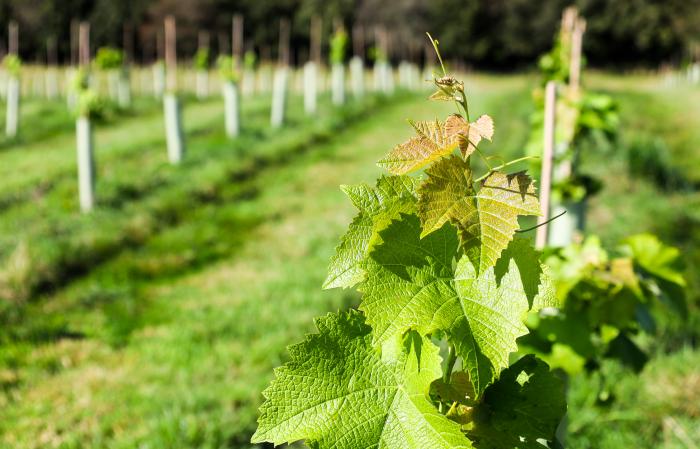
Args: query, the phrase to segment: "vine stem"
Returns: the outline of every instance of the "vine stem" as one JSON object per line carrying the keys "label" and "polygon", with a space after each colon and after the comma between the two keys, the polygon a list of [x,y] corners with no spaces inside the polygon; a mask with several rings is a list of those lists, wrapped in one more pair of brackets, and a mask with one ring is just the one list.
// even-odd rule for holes
{"label": "vine stem", "polygon": [[567,213],[567,211],[565,210],[559,214],[558,215],[547,220],[532,227],[526,229],[518,230],[514,231],[517,233],[522,233],[531,231],[538,228],[542,226],[544,226],[557,219]]}
{"label": "vine stem", "polygon": [[538,156],[526,156],[519,158],[502,164],[489,170],[486,174],[476,179],[474,182],[479,182],[486,178],[494,172],[502,169],[509,166],[526,160],[533,159],[538,159]]}
{"label": "vine stem", "polygon": [[444,383],[449,384],[451,380],[451,375],[457,359],[456,350],[454,345],[450,345],[448,351],[448,355],[446,369],[443,378]]}

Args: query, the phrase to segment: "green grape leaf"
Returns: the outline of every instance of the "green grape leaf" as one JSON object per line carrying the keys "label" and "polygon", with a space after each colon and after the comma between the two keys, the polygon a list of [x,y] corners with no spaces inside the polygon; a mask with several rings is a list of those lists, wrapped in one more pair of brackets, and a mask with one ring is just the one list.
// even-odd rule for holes
{"label": "green grape leaf", "polygon": [[540,215],[540,209],[533,182],[530,177],[521,172],[509,175],[494,171],[484,179],[478,192],[474,189],[469,161],[454,156],[438,161],[426,171],[428,178],[419,188],[418,213],[422,221],[425,235],[435,231],[448,221],[457,227],[463,247],[479,272],[483,272],[494,265],[513,237],[518,227],[518,215]]}
{"label": "green grape leaf", "polygon": [[497,274],[493,267],[479,276],[468,257],[462,257],[454,272],[453,261],[457,252],[457,238],[453,226],[446,225],[422,239],[419,220],[416,216],[402,215],[401,220],[395,221],[380,234],[382,241],[371,253],[366,265],[367,277],[359,288],[364,294],[360,308],[367,314],[367,322],[373,327],[374,344],[382,344],[412,328],[424,336],[441,330],[446,332],[462,358],[478,396],[495,379],[502,368],[508,366],[508,355],[517,350],[516,339],[528,332],[522,320],[527,311],[556,304],[551,281],[543,270],[519,269],[533,263],[533,251],[518,238],[503,254],[508,263],[507,270],[500,266]]}
{"label": "green grape leaf", "polygon": [[417,180],[406,176],[380,177],[374,189],[365,184],[342,186],[343,190],[359,210],[358,215],[353,220],[331,260],[328,275],[324,283],[323,288],[351,287],[364,279],[364,271],[360,265],[375,242],[379,231],[385,228],[393,218],[398,218],[400,213],[410,213],[415,211]]}
{"label": "green grape leaf", "polygon": [[551,372],[547,364],[531,355],[524,357],[502,372],[500,379],[487,389],[481,402],[472,413],[474,420],[471,428],[466,432],[477,449],[545,449],[552,446],[542,443],[554,441],[557,427],[566,411],[566,401],[563,381]]}
{"label": "green grape leaf", "polygon": [[453,280],[453,260],[457,251],[457,236],[453,228],[448,225],[424,238],[420,238],[421,229],[419,219],[414,215],[402,215],[400,220],[395,221],[380,234],[382,241],[371,253],[365,265],[367,276],[364,282],[359,286],[359,290],[364,293],[360,309],[366,312],[368,323],[373,327],[375,344],[381,344],[410,329],[418,330],[423,336],[441,328],[436,315],[444,304],[457,301]]}
{"label": "green grape leaf", "polygon": [[442,378],[435,380],[431,386],[431,393],[438,397],[445,402],[457,402],[464,405],[471,406],[475,404],[476,393],[467,372],[462,371],[453,372],[449,383],[446,383]]}
{"label": "green grape leaf", "polygon": [[330,315],[317,320],[318,334],[311,335],[302,343],[290,347],[291,361],[276,370],[276,377],[264,393],[266,400],[262,406],[258,429],[251,439],[253,443],[270,442],[276,445],[305,439],[309,447],[316,449],[360,449],[364,448],[401,449],[465,449],[473,447],[458,425],[440,414],[429,401],[428,394],[431,382],[441,375],[441,360],[438,349],[430,340],[411,333],[404,338],[397,338],[379,351],[372,346],[369,328],[358,311]]}
{"label": "green grape leaf", "polygon": [[[502,258],[508,262],[507,271],[503,266],[493,267],[482,273],[477,273],[473,264],[468,257],[462,257],[457,266],[455,276],[455,287],[458,297],[457,310],[448,312],[454,317],[447,332],[456,348],[458,356],[462,357],[465,370],[469,373],[476,392],[479,396],[490,383],[497,379],[502,369],[508,366],[510,353],[517,351],[517,339],[529,332],[523,321],[528,311],[534,311],[557,304],[551,280],[544,269],[521,268],[533,263],[532,250],[517,238],[504,252]],[[537,291],[532,290],[536,284]]]}
{"label": "green grape leaf", "polygon": [[641,234],[627,238],[623,243],[623,250],[633,257],[635,262],[650,274],[683,287],[687,286],[683,276],[680,252],[677,248],[665,245],[656,236],[649,234]]}

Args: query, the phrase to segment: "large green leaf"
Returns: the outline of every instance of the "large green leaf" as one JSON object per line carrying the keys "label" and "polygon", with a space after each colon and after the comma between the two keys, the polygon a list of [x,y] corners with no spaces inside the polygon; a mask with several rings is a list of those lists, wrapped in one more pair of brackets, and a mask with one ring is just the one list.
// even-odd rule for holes
{"label": "large green leaf", "polygon": [[455,317],[447,330],[451,340],[456,346],[457,354],[463,358],[463,364],[469,375],[478,395],[498,377],[501,370],[509,365],[509,353],[517,351],[516,340],[529,332],[523,321],[528,311],[557,305],[551,280],[543,269],[524,268],[529,265],[538,265],[537,259],[531,259],[533,251],[526,242],[516,239],[502,255],[504,262],[479,274],[468,257],[462,257],[456,268],[455,287],[458,295],[457,310],[449,313]]}
{"label": "large green leaf", "polygon": [[533,182],[530,177],[523,173],[508,174],[493,172],[482,181],[478,192],[474,189],[469,161],[452,155],[437,162],[426,171],[428,178],[419,188],[418,212],[424,227],[424,235],[439,229],[447,221],[453,223],[459,230],[461,241],[466,253],[472,261],[478,272],[483,272],[495,264],[503,250],[507,247],[518,227],[518,215],[540,215],[540,209]]}
{"label": "large green leaf", "polygon": [[474,421],[467,433],[476,448],[483,449],[545,449],[552,446],[542,442],[554,442],[556,429],[566,410],[566,400],[563,382],[551,372],[546,364],[530,354],[524,357],[507,369],[503,371],[499,380],[487,389],[481,402],[472,413]]}
{"label": "large green leaf", "polygon": [[412,328],[425,335],[444,330],[463,359],[478,395],[497,377],[500,370],[508,365],[508,355],[517,350],[516,339],[528,332],[522,321],[526,311],[556,304],[551,283],[542,269],[533,269],[528,265],[537,265],[537,255],[525,241],[516,240],[503,255],[505,263],[478,275],[468,257],[462,257],[454,271],[453,262],[457,252],[457,239],[453,226],[446,225],[422,239],[419,220],[414,216],[402,215],[400,221],[395,221],[380,234],[382,241],[371,253],[366,265],[367,279],[359,286],[364,295],[360,308],[367,313],[367,320],[373,329],[375,344],[382,344]]}
{"label": "large green leaf", "polygon": [[437,312],[444,304],[456,301],[453,278],[453,262],[457,249],[457,236],[453,228],[448,225],[424,238],[420,239],[421,229],[419,219],[414,215],[402,215],[400,220],[395,221],[380,234],[382,241],[371,253],[365,266],[367,273],[366,280],[358,287],[364,294],[360,309],[366,312],[368,322],[373,328],[376,343],[380,344],[410,329],[414,329],[425,335],[440,329],[442,324],[438,321]]}
{"label": "large green leaf", "polygon": [[415,209],[417,180],[406,176],[380,177],[375,188],[369,186],[365,184],[342,186],[343,190],[359,210],[359,214],[354,219],[331,260],[327,278],[324,283],[323,288],[351,287],[364,278],[364,272],[361,265],[369,250],[376,241],[377,233],[386,227],[393,218],[397,218],[400,213],[412,213]]}
{"label": "large green leaf", "polygon": [[290,348],[291,361],[276,371],[276,378],[264,393],[267,399],[262,406],[258,429],[252,439],[254,443],[268,441],[276,445],[305,439],[309,447],[317,449],[363,449],[367,448],[388,449],[465,449],[473,447],[457,425],[439,413],[428,400],[430,383],[441,375],[439,350],[427,339],[412,333],[386,344],[381,351],[372,347],[369,328],[360,313],[352,311],[347,313],[331,314],[317,320],[318,334],[307,337],[306,341]]}

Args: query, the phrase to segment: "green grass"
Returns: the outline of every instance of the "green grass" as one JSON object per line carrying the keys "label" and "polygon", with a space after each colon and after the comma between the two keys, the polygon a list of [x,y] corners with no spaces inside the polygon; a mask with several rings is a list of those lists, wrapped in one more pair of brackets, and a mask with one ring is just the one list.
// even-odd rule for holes
{"label": "green grass", "polygon": [[[451,112],[450,104],[424,102],[422,95],[372,103],[333,113],[326,103],[319,120],[304,119],[298,99],[292,106],[291,126],[277,132],[267,129],[266,98],[246,106],[251,127],[234,143],[224,138],[218,101],[193,104],[185,112],[191,150],[185,165],[175,168],[166,165],[159,111],[134,118],[124,117],[99,131],[96,139],[100,156],[100,208],[88,218],[76,212],[72,139],[69,132],[0,152],[0,174],[9,180],[0,187],[0,198],[10,198],[47,176],[47,190],[0,205],[0,254],[11,255],[12,242],[22,235],[34,257],[51,261],[56,279],[52,284],[35,284],[23,306],[6,310],[0,353],[0,447],[37,448],[248,448],[264,386],[286,357],[285,347],[313,329],[313,316],[358,304],[354,292],[320,290],[327,262],[355,210],[337,187],[343,183],[372,182],[380,172],[373,163],[394,145],[412,134],[404,119],[430,119]],[[574,448],[684,448],[681,433],[697,440],[698,352],[691,347],[693,331],[686,326],[654,348],[659,352],[639,378],[612,365],[605,370],[617,380],[614,403],[603,407],[595,403],[596,379],[572,379],[569,441]],[[602,195],[591,204],[590,229],[611,242],[626,234],[653,230],[694,254],[698,239],[691,229],[675,229],[673,220],[692,213],[693,191],[664,191],[649,180],[630,180],[623,145],[612,154],[586,156],[586,168],[601,174],[608,181]],[[700,157],[686,147],[700,141],[693,96],[680,91],[672,96],[645,77],[624,84],[618,77],[598,75],[590,81],[620,99],[627,128],[624,139],[651,129],[663,139],[672,163],[691,180],[699,173]],[[531,78],[473,76],[467,82],[473,114],[488,113],[495,118],[498,153],[519,156],[527,139]],[[84,264],[64,273],[66,257]]]}
{"label": "green grass", "polygon": [[[278,164],[306,150],[316,142],[327,139],[335,129],[340,129],[378,103],[377,98],[349,106],[342,111],[330,112],[330,106],[324,102],[321,119],[305,118],[298,101],[293,102],[289,116],[289,126],[281,130],[270,130],[264,97],[242,111],[247,121],[242,135],[234,141],[226,139],[219,123],[222,119],[220,102],[215,100],[185,108],[188,152],[186,162],[177,168],[166,163],[161,117],[157,116],[128,120],[119,126],[96,132],[98,166],[98,211],[87,216],[78,213],[72,142],[65,135],[43,144],[55,150],[55,161],[30,146],[15,149],[4,157],[8,174],[13,164],[33,165],[29,173],[45,173],[43,189],[29,201],[14,201],[5,208],[0,226],[0,259],[23,262],[24,272],[5,274],[11,279],[3,284],[0,275],[0,297],[17,301],[58,287],[90,270],[95,265],[115,255],[125,247],[136,247],[154,234],[183,220],[195,206],[231,200],[250,194],[239,186],[264,166]],[[22,184],[26,184],[25,179],[17,175]]]}

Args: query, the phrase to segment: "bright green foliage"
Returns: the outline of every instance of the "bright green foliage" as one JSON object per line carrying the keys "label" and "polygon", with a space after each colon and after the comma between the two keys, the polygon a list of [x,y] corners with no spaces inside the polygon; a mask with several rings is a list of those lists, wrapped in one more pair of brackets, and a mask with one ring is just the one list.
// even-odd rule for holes
{"label": "bright green foliage", "polygon": [[469,373],[476,392],[480,393],[498,376],[501,369],[508,366],[508,353],[517,351],[516,339],[528,332],[522,320],[529,310],[538,310],[543,307],[557,305],[549,279],[534,264],[535,270],[531,270],[533,258],[537,260],[535,251],[525,241],[515,241],[503,255],[499,262],[499,266],[478,274],[468,257],[463,257],[458,264],[455,275],[455,284],[458,296],[458,301],[447,317],[453,319],[448,332]]}
{"label": "bright green foliage", "polygon": [[110,47],[100,47],[98,50],[94,60],[95,65],[98,69],[105,70],[115,70],[122,67],[124,59],[123,53],[118,49]]}
{"label": "bright green foliage", "polygon": [[344,29],[340,28],[334,34],[331,40],[330,45],[330,54],[329,56],[331,64],[341,64],[345,61],[346,52],[348,41],[348,36]]}
{"label": "bright green foliage", "polygon": [[478,192],[474,189],[469,161],[453,156],[439,161],[426,171],[428,178],[419,190],[420,198],[417,210],[424,226],[424,235],[438,228],[448,221],[452,222],[458,229],[464,249],[478,271],[482,272],[494,265],[501,253],[508,245],[518,227],[518,215],[539,215],[539,205],[532,180],[523,173],[508,175],[497,172],[489,174],[481,183],[481,187]]}
{"label": "bright green foliage", "polygon": [[210,58],[210,50],[207,48],[199,48],[194,56],[193,63],[195,69],[200,70],[206,70],[209,68]]}
{"label": "bright green foliage", "polygon": [[474,421],[473,427],[466,433],[474,442],[475,447],[481,449],[496,449],[506,447],[525,449],[544,447],[536,440],[547,439],[555,432],[562,415],[566,410],[566,403],[564,399],[564,386],[562,380],[551,373],[548,366],[543,362],[530,355],[521,359],[503,372],[500,381],[486,391],[483,402],[473,411]]}
{"label": "bright green foliage", "polygon": [[9,54],[4,57],[2,61],[2,65],[9,74],[15,77],[19,76],[21,70],[22,62],[18,56],[14,54]]}
{"label": "bright green foliage", "polygon": [[400,213],[415,213],[417,180],[406,176],[393,176],[391,177],[382,177],[377,181],[377,185],[374,189],[365,184],[350,186],[342,186],[343,190],[360,211],[351,224],[336,251],[336,255],[332,258],[327,279],[324,283],[324,288],[351,287],[364,279],[364,270],[361,265],[371,248],[378,240],[378,233],[387,227],[393,218],[398,218]]}
{"label": "bright green foliage", "polygon": [[[564,12],[561,29],[552,50],[540,59],[541,85],[546,85],[550,80],[558,84],[555,131],[555,154],[557,163],[572,165],[571,173],[564,177],[554,176],[552,187],[552,198],[554,202],[579,202],[597,193],[601,186],[599,181],[591,176],[579,172],[573,162],[578,160],[579,155],[590,149],[601,147],[615,142],[620,121],[617,104],[609,95],[585,91],[581,86],[569,86],[573,25],[579,20],[575,8],[567,8]],[[541,86],[533,92],[536,107],[531,116],[531,134],[525,152],[530,156],[537,157],[542,154],[544,119],[544,90]],[[532,167],[534,173],[539,173],[540,161]]]}
{"label": "bright green foliage", "polygon": [[257,63],[257,57],[254,51],[250,50],[249,50],[245,52],[243,60],[243,64],[245,68],[249,70],[253,70],[255,67]]}
{"label": "bright green foliage", "polygon": [[385,51],[381,47],[377,46],[374,46],[369,49],[368,54],[369,58],[376,63],[385,63],[388,61],[388,57]]}
{"label": "bright green foliage", "polygon": [[268,400],[262,407],[259,427],[251,442],[269,441],[280,444],[305,438],[311,448],[332,448],[344,449],[367,447],[416,449],[435,448],[472,448],[468,439],[461,433],[458,425],[436,411],[427,397],[431,382],[441,374],[441,360],[436,346],[428,339],[409,333],[404,339],[398,338],[388,343],[381,353],[371,345],[371,328],[365,324],[361,314],[351,311],[347,313],[333,314],[317,320],[319,334],[309,336],[305,342],[289,348],[292,361],[276,371],[276,378],[264,394]]}
{"label": "bright green foliage", "polygon": [[[471,163],[480,140],[493,136],[493,123],[486,115],[471,124],[462,83],[446,76],[434,81],[438,91],[454,100],[467,117],[455,113],[445,121],[413,122],[417,135],[378,163],[396,176],[380,177],[375,188],[364,184],[342,187],[359,211],[333,257],[324,288],[356,286],[364,294],[358,311],[331,315],[317,321],[319,333],[290,348],[291,361],[276,371],[276,378],[264,394],[266,398],[253,442],[269,441],[278,444],[302,440],[315,449],[346,448],[424,449],[482,447],[500,449],[547,447],[543,444],[555,440],[554,431],[565,410],[563,389],[544,363],[530,356],[509,368],[511,354],[518,351],[517,339],[529,333],[524,321],[530,312],[558,305],[552,281],[528,239],[514,238],[520,216],[540,213],[533,182],[526,174],[489,170],[474,184]],[[426,179],[415,179],[404,174],[426,167]],[[444,362],[440,359],[438,347],[447,348]]]}
{"label": "bright green foliage", "polygon": [[581,245],[572,245],[548,257],[547,264],[552,267],[558,293],[564,305],[561,311],[531,317],[528,324],[533,331],[520,342],[537,350],[552,365],[574,374],[586,367],[596,367],[605,358],[615,358],[639,372],[649,358],[634,340],[639,332],[655,333],[654,314],[666,307],[684,316],[687,312],[685,293],[685,281],[681,273],[678,249],[666,246],[653,236],[645,234],[627,238],[620,249],[620,256],[612,257],[601,246],[598,238],[590,237]]}
{"label": "bright green foliage", "polygon": [[80,68],[75,71],[71,80],[71,92],[75,95],[76,103],[74,113],[79,117],[98,118],[102,116],[106,107],[104,102],[90,85],[90,74],[85,68]]}
{"label": "bright green foliage", "polygon": [[219,71],[221,77],[226,81],[235,83],[239,81],[240,77],[239,71],[237,70],[235,58],[227,55],[220,55],[217,59],[217,67]]}

